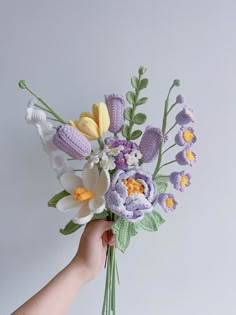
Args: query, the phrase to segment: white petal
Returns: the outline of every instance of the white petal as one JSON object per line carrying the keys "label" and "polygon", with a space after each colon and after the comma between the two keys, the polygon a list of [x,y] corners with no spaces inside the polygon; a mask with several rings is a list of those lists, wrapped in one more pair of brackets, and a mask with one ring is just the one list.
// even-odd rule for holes
{"label": "white petal", "polygon": [[97,181],[99,174],[97,166],[93,165],[95,166],[91,168],[89,168],[88,164],[86,164],[83,169],[83,187],[87,189],[88,190],[93,191]]}
{"label": "white petal", "polygon": [[102,170],[98,179],[96,185],[94,189],[94,193],[97,195],[102,196],[106,193],[110,185],[110,176],[108,172],[103,170]]}
{"label": "white petal", "polygon": [[59,210],[63,212],[65,212],[73,208],[79,208],[81,207],[81,203],[79,201],[75,200],[74,199],[72,195],[67,195],[69,196],[64,197],[57,202],[56,207]]}
{"label": "white petal", "polygon": [[72,173],[68,172],[66,173],[64,173],[60,178],[61,185],[63,186],[66,191],[72,194],[73,194],[76,187],[83,187],[82,180],[80,177]]}
{"label": "white petal", "polygon": [[90,211],[96,213],[100,213],[104,210],[105,206],[105,199],[103,197],[97,196],[95,197],[90,199],[89,202],[89,207]]}
{"label": "white petal", "polygon": [[80,225],[88,223],[93,217],[93,213],[90,212],[92,211],[90,211],[88,206],[88,202],[85,202],[76,216],[76,217],[73,218],[72,221],[77,224],[82,224]]}

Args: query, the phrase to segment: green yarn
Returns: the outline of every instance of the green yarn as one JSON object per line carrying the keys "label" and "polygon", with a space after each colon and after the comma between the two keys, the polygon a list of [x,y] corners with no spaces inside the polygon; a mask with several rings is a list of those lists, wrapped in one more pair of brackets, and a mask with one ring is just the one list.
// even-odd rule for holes
{"label": "green yarn", "polygon": [[[59,231],[60,233],[64,235],[68,235],[73,233],[83,226],[85,225],[82,225],[78,224],[74,223],[71,219],[62,230],[62,227]],[[103,219],[107,217],[110,214],[106,210],[99,214],[94,214],[92,221],[95,220]]]}
{"label": "green yarn", "polygon": [[165,221],[158,212],[154,211],[153,211],[149,214],[145,214],[145,215],[143,220],[136,223],[135,224],[136,230],[141,229],[145,230],[150,232],[157,231],[160,225],[164,223]]}
{"label": "green yarn", "polygon": [[128,221],[121,217],[118,218],[112,227],[112,230],[115,235],[116,242],[116,246],[120,251],[124,253],[128,247],[130,242],[131,237],[136,235],[140,229],[145,230],[150,232],[155,231],[157,231],[160,225],[164,223],[165,221],[158,212],[154,211],[150,212],[152,213],[146,214],[145,213],[143,220],[134,223]]}
{"label": "green yarn", "polygon": [[66,196],[71,195],[66,191],[64,190],[60,192],[59,193],[54,195],[48,202],[48,207],[52,207],[56,208],[56,205],[59,200]]}

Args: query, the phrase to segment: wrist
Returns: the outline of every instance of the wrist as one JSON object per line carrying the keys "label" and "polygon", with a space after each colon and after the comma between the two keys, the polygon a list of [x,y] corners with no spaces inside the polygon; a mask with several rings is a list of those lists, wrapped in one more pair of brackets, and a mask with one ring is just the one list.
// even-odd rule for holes
{"label": "wrist", "polygon": [[76,257],[74,258],[73,258],[68,267],[72,269],[74,273],[76,278],[83,284],[85,284],[91,280],[92,280],[92,277],[88,269],[84,263]]}

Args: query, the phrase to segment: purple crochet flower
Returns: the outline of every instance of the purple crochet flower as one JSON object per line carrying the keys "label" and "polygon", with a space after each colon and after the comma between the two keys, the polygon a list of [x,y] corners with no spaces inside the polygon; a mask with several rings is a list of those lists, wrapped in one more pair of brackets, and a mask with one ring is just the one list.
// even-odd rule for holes
{"label": "purple crochet flower", "polygon": [[116,137],[109,137],[105,139],[105,143],[108,147],[113,148],[117,148],[121,147],[122,148],[118,154],[116,155],[115,160],[116,167],[119,169],[126,170],[134,166],[137,166],[140,160],[141,160],[142,154],[140,154],[139,148],[137,144],[131,141],[123,140],[120,139]]}
{"label": "purple crochet flower", "polygon": [[185,125],[191,122],[194,122],[193,110],[185,106],[182,111],[179,112],[176,117],[176,123],[180,125]]}
{"label": "purple crochet flower", "polygon": [[175,189],[180,191],[183,192],[186,186],[187,188],[191,183],[191,175],[188,173],[184,171],[180,171],[182,172],[175,172],[171,173],[170,177],[170,181],[173,185]]}
{"label": "purple crochet flower", "polygon": [[68,125],[64,125],[57,127],[57,129],[55,135],[54,133],[53,139],[53,143],[60,149],[72,157],[72,158],[80,160],[83,159],[91,153],[91,147],[90,143],[87,139],[82,133],[72,126]]}
{"label": "purple crochet flower", "polygon": [[175,210],[177,205],[178,205],[177,201],[175,199],[173,194],[167,193],[161,193],[158,198],[158,202],[161,206],[165,212],[169,212]]}
{"label": "purple crochet flower", "polygon": [[189,146],[196,142],[197,139],[195,133],[194,134],[194,129],[190,127],[186,127],[182,126],[178,133],[175,137],[175,141],[177,145],[184,146],[189,145]]}
{"label": "purple crochet flower", "polygon": [[124,118],[125,102],[123,97],[119,95],[115,94],[110,94],[112,95],[105,95],[105,102],[107,106],[110,118],[110,124],[109,131],[113,133],[116,133],[120,131],[124,124]]}
{"label": "purple crochet flower", "polygon": [[184,99],[182,95],[178,95],[176,98],[176,104],[183,104],[184,103]]}
{"label": "purple crochet flower", "polygon": [[139,145],[140,151],[143,155],[142,160],[144,163],[148,163],[153,161],[156,157],[158,153],[160,145],[161,145],[163,139],[162,132],[159,128],[154,127],[150,126],[147,126],[141,139],[141,141]]}
{"label": "purple crochet flower", "polygon": [[115,161],[116,167],[119,169],[126,170],[128,169],[128,165],[127,165],[125,157],[123,153],[121,152],[116,156]]}
{"label": "purple crochet flower", "polygon": [[192,166],[196,161],[196,154],[188,147],[186,147],[186,148],[178,153],[177,153],[176,157],[176,161],[181,165],[188,165]]}
{"label": "purple crochet flower", "polygon": [[126,172],[122,170],[117,170],[113,175],[111,180],[111,184],[109,189],[105,196],[106,201],[108,206],[111,211],[129,221],[134,222],[139,221],[143,219],[145,213],[150,213],[157,201],[157,191],[156,184],[152,180],[151,176],[142,172],[141,170],[135,170],[133,169]]}

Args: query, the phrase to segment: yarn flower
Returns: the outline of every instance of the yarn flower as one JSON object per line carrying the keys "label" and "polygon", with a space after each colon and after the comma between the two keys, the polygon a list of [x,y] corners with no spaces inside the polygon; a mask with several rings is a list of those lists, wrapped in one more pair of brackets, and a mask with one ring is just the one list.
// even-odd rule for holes
{"label": "yarn flower", "polygon": [[191,175],[188,173],[184,171],[180,171],[182,172],[175,172],[171,173],[170,177],[170,181],[173,185],[175,189],[180,191],[183,192],[185,188],[189,186],[191,184],[190,179],[191,181]]}
{"label": "yarn flower", "polygon": [[176,117],[176,123],[180,125],[185,125],[191,122],[194,122],[194,118],[193,111],[192,109],[187,107],[188,106],[185,106],[182,111],[179,112]]}
{"label": "yarn flower", "polygon": [[108,110],[106,104],[101,102],[102,103],[94,104],[92,108],[93,113],[85,112],[81,113],[80,118],[79,120],[70,120],[69,123],[71,125],[78,129],[85,135],[88,140],[96,140],[102,136],[108,129],[110,124],[110,120]]}
{"label": "yarn flower", "polygon": [[118,133],[122,128],[124,124],[124,118],[125,102],[123,97],[119,95],[115,94],[110,94],[112,95],[105,95],[105,102],[107,106],[109,114],[110,120],[110,124],[109,131],[113,133]]}
{"label": "yarn flower", "polygon": [[189,146],[196,142],[197,139],[193,128],[189,127],[186,127],[182,126],[178,133],[175,137],[175,141],[177,145],[184,146],[189,145]]}
{"label": "yarn flower", "polygon": [[184,103],[184,99],[182,95],[177,95],[176,100],[176,104],[183,104]]}
{"label": "yarn flower", "polygon": [[105,139],[105,142],[107,149],[108,156],[114,156],[115,158],[115,164],[118,169],[127,170],[130,168],[138,166],[139,162],[141,161],[142,155],[137,144],[136,143],[132,141],[122,140],[116,137],[109,137]]}
{"label": "yarn flower", "polygon": [[158,153],[162,140],[163,140],[162,131],[158,128],[150,126],[147,126],[141,139],[141,141],[139,145],[140,150],[142,154],[142,160],[144,163],[148,163],[153,161],[156,157]]}
{"label": "yarn flower", "polygon": [[178,153],[177,153],[176,157],[176,161],[181,165],[188,165],[192,166],[196,161],[196,154],[188,147],[186,147],[186,148]]}
{"label": "yarn flower", "polygon": [[64,173],[60,178],[60,182],[64,189],[71,195],[64,197],[57,202],[56,207],[59,211],[65,212],[73,208],[77,208],[79,211],[75,217],[73,218],[73,222],[77,224],[85,224],[90,221],[95,213],[100,213],[104,210],[105,206],[105,202],[104,195],[107,191],[109,187],[110,183],[110,178],[108,172],[102,170],[100,174],[98,169],[95,165],[92,169],[86,164],[83,169],[82,178],[78,176],[73,173]]}
{"label": "yarn flower", "polygon": [[58,127],[57,128],[56,132],[53,138],[53,143],[60,149],[75,159],[79,160],[83,159],[89,155],[91,151],[91,147],[90,143],[87,139],[82,133],[72,126],[68,125],[63,125]]}
{"label": "yarn flower", "polygon": [[132,169],[126,172],[123,170],[117,170],[112,176],[111,184],[109,189],[105,196],[106,201],[108,206],[111,211],[129,221],[134,222],[139,221],[143,219],[145,213],[150,213],[157,200],[157,191],[156,184],[152,180],[151,176],[139,170]]}
{"label": "yarn flower", "polygon": [[169,212],[175,210],[177,205],[178,205],[177,201],[175,199],[173,194],[167,193],[161,193],[158,198],[158,202],[161,206],[165,212]]}

